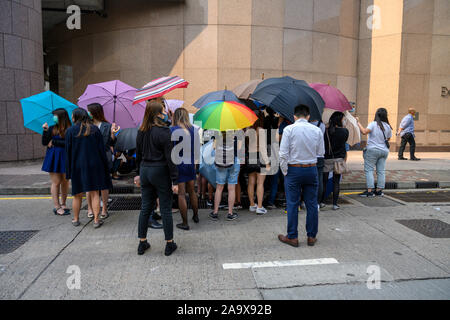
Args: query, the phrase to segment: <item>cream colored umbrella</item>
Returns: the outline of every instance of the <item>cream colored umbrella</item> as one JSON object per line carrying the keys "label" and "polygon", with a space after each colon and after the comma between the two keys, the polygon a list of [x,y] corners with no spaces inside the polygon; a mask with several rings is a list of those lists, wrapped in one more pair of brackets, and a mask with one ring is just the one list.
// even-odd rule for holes
{"label": "cream colored umbrella", "polygon": [[[355,117],[353,117],[349,111],[344,111],[344,117],[345,121],[344,127],[348,129],[349,133],[349,136],[347,142],[350,146],[352,146],[356,144],[361,142],[361,136],[359,128],[357,124],[357,121]],[[326,108],[325,107],[322,116],[322,121],[327,125],[332,114],[337,111],[332,109]]]}
{"label": "cream colored umbrella", "polygon": [[232,92],[234,92],[239,99],[241,99],[248,100],[258,84],[264,80],[251,80],[248,82],[242,84],[233,89]]}

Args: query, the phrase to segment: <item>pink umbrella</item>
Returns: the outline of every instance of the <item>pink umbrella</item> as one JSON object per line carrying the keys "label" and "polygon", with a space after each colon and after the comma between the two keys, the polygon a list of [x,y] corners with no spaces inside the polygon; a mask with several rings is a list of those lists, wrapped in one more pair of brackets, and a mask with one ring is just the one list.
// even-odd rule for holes
{"label": "pink umbrella", "polygon": [[144,116],[145,110],[145,104],[144,102],[132,105],[137,89],[130,86],[129,85],[118,80],[105,82],[88,85],[84,93],[78,98],[78,106],[87,110],[87,106],[92,103],[98,103],[103,106],[105,117],[109,122],[113,122],[117,124],[122,128],[133,128],[138,126]]}
{"label": "pink umbrella", "polygon": [[343,112],[347,110],[353,110],[349,102],[343,93],[338,89],[327,84],[313,83],[309,85],[319,93],[322,98],[325,102],[325,108],[333,109],[334,110]]}
{"label": "pink umbrella", "polygon": [[185,102],[181,100],[171,99],[167,99],[166,101],[165,99],[166,108],[166,112],[172,111],[170,112],[174,113],[176,109],[180,108],[184,103]]}

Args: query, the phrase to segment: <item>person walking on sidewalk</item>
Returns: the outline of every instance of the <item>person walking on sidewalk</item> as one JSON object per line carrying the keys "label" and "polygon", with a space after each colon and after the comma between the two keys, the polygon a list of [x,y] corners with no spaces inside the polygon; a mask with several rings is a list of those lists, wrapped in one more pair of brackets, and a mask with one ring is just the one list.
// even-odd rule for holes
{"label": "person walking on sidewalk", "polygon": [[73,111],[72,116],[73,126],[67,130],[65,138],[66,164],[66,177],[72,181],[72,187],[74,220],[71,222],[75,226],[80,226],[79,216],[83,193],[86,192],[88,197],[91,197],[92,208],[94,215],[94,228],[99,228],[104,221],[99,218],[100,212],[100,200],[99,191],[112,188],[112,184],[102,135],[97,126],[93,125],[91,120],[86,110],[78,108]]}
{"label": "person walking on sidewalk", "polygon": [[144,118],[141,126],[138,131],[136,139],[136,155],[137,175],[134,179],[135,184],[141,188],[142,204],[138,222],[138,236],[140,240],[137,251],[138,255],[142,255],[150,246],[147,240],[147,236],[149,220],[150,215],[155,207],[157,198],[159,198],[160,207],[166,244],[165,255],[169,256],[178,248],[173,238],[172,195],[178,192],[177,182],[178,178],[178,170],[171,158],[171,154],[173,147],[169,125],[169,120],[162,103],[154,100],[147,102]]}
{"label": "person walking on sidewalk", "polygon": [[[392,131],[388,119],[388,114],[386,108],[379,108],[376,112],[374,121],[369,124],[367,128],[364,128],[359,121],[359,118],[356,118],[360,130],[363,135],[368,135],[367,146],[363,149],[364,164],[364,168],[366,179],[367,190],[359,195],[365,197],[383,196],[383,190],[385,187],[385,167],[387,158],[389,154],[389,141],[392,135]],[[374,177],[373,174],[376,167],[377,175],[377,188],[375,189]]]}
{"label": "person walking on sidewalk", "polygon": [[42,144],[47,147],[46,153],[43,164],[42,170],[49,173],[51,181],[51,194],[54,205],[53,214],[62,216],[70,214],[70,210],[66,206],[66,202],[69,186],[69,182],[65,176],[66,170],[65,165],[66,161],[65,150],[65,134],[71,125],[67,111],[59,107],[52,112],[55,125],[49,127],[46,122],[43,126]]}
{"label": "person walking on sidewalk", "polygon": [[299,246],[298,237],[298,209],[302,190],[307,210],[306,219],[307,244],[312,247],[317,241],[316,237],[318,230],[318,208],[317,199],[318,187],[317,158],[325,155],[323,132],[316,126],[308,122],[310,114],[309,107],[304,105],[295,106],[294,115],[295,123],[285,127],[281,141],[279,154],[281,171],[285,177],[285,186],[287,205],[287,235],[278,235],[278,239],[282,242],[295,247]]}
{"label": "person walking on sidewalk", "polygon": [[324,140],[325,146],[325,163],[323,171],[323,192],[321,200],[321,204],[325,202],[326,189],[328,177],[330,172],[333,172],[333,210],[337,210],[340,209],[338,203],[340,187],[340,182],[342,174],[346,171],[346,165],[345,165],[347,154],[346,145],[349,135],[349,130],[343,127],[343,121],[344,115],[342,112],[336,111],[331,115],[328,127],[325,132]]}
{"label": "person walking on sidewalk", "polygon": [[173,123],[175,125],[170,128],[173,136],[175,134],[178,140],[174,142],[174,146],[180,143],[190,146],[188,154],[187,149],[181,150],[178,155],[181,159],[181,163],[177,165],[178,171],[178,205],[183,222],[176,225],[177,228],[185,230],[189,230],[190,228],[188,222],[187,212],[188,210],[186,198],[186,191],[189,195],[189,199],[193,210],[193,215],[192,219],[195,223],[199,223],[198,212],[198,198],[195,189],[196,170],[195,165],[196,155],[199,155],[199,150],[194,149],[200,147],[200,139],[197,128],[192,125],[189,120],[189,112],[184,108],[177,108],[173,115]]}
{"label": "person walking on sidewalk", "polygon": [[408,114],[402,119],[396,136],[400,135],[401,139],[401,145],[398,152],[398,160],[407,160],[407,158],[402,157],[407,143],[409,143],[410,147],[410,160],[415,161],[421,160],[415,156],[415,149],[416,143],[415,145],[414,124],[414,117],[416,112],[414,108],[408,108]]}

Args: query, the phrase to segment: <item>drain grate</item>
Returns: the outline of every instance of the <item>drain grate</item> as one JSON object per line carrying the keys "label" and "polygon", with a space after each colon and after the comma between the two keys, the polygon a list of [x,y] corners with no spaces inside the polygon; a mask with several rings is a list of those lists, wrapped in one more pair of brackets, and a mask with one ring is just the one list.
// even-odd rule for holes
{"label": "drain grate", "polygon": [[429,188],[427,189],[439,188],[439,182],[429,181],[424,182],[420,181],[421,182],[415,182],[416,188],[417,189],[424,189]]}
{"label": "drain grate", "polygon": [[13,252],[33,237],[38,231],[36,230],[31,230],[27,231],[0,231],[0,254],[5,254]]}
{"label": "drain grate", "polygon": [[434,219],[412,219],[408,220],[395,220],[399,223],[407,227],[428,237],[433,238],[450,238],[450,225],[440,220]]}
{"label": "drain grate", "polygon": [[405,192],[399,193],[397,192],[388,194],[389,196],[405,202],[422,202],[426,203],[443,202],[450,202],[450,191],[426,191],[422,192]]}
{"label": "drain grate", "polygon": [[113,194],[133,194],[134,192],[134,186],[113,186],[113,187],[110,193]]}

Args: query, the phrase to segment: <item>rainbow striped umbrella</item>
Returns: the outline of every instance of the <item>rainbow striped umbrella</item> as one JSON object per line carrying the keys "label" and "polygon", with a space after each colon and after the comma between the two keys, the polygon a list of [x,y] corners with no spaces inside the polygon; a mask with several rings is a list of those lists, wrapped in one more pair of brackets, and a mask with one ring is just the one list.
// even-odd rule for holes
{"label": "rainbow striped umbrella", "polygon": [[137,91],[135,97],[133,101],[133,105],[138,103],[144,101],[163,96],[165,94],[177,88],[186,88],[189,83],[185,80],[177,76],[172,76],[168,77],[164,77],[158,78],[148,83],[142,88]]}
{"label": "rainbow striped umbrella", "polygon": [[256,114],[249,108],[242,104],[232,101],[214,101],[209,103],[196,112],[194,116],[194,122],[201,122],[201,126],[203,129],[223,131],[230,130],[237,130],[252,126],[257,119]]}

